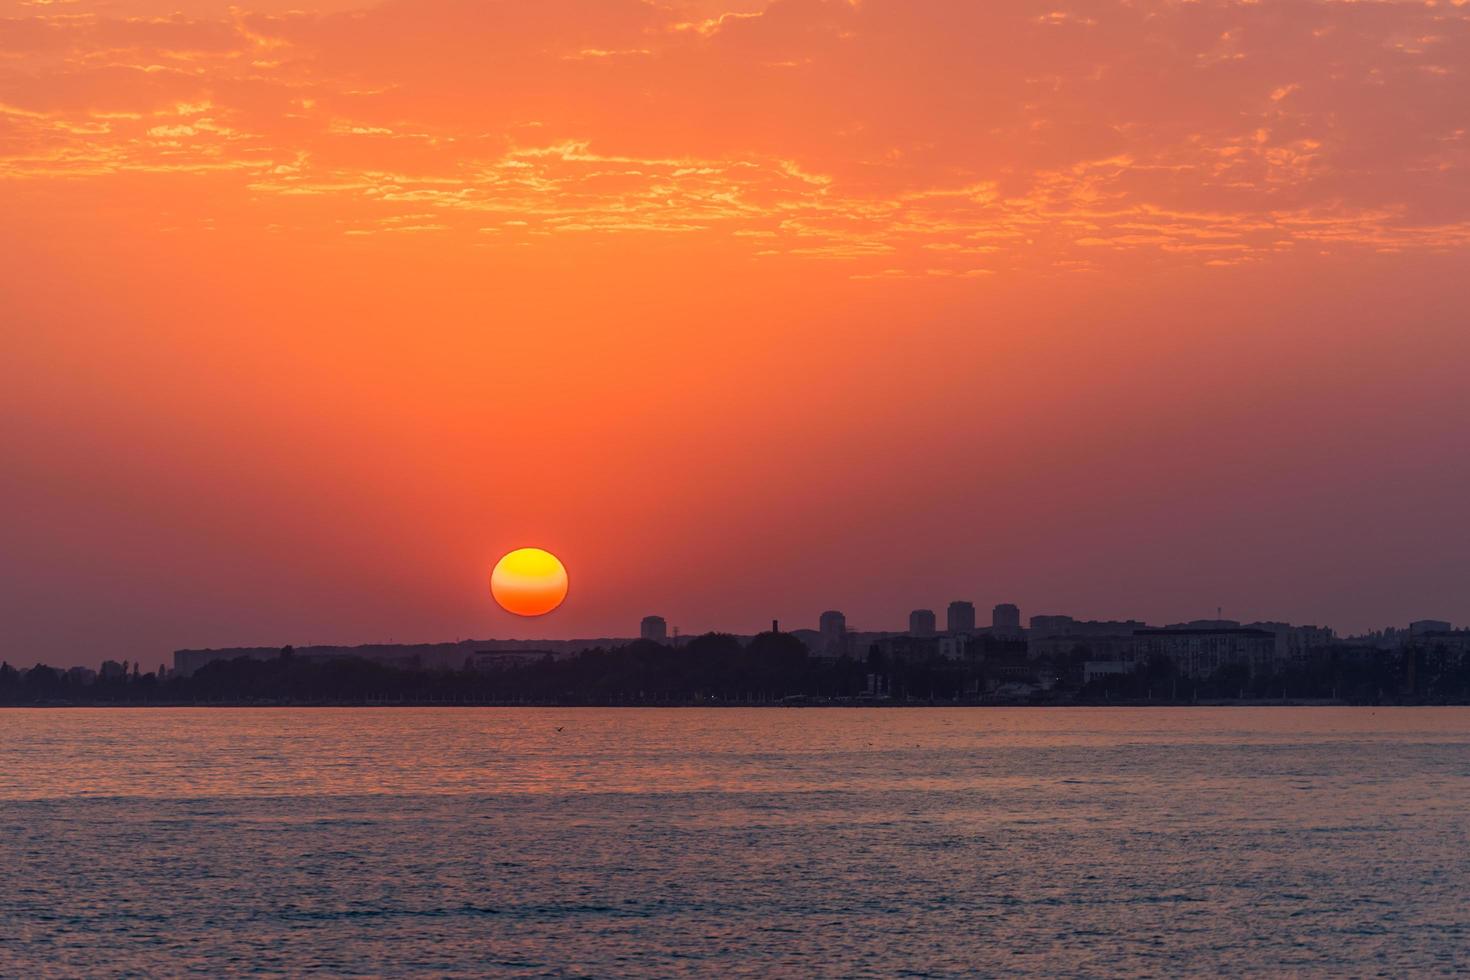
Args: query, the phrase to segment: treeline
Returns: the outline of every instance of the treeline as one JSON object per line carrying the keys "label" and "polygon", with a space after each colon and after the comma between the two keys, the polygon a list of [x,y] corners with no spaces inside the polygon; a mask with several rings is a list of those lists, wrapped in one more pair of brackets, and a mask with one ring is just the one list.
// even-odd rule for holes
{"label": "treeline", "polygon": [[1019,701],[1044,704],[1144,702],[1173,703],[1226,699],[1337,699],[1353,703],[1470,703],[1470,661],[1434,650],[1372,651],[1355,648],[1324,649],[1314,660],[1269,673],[1251,673],[1243,664],[1224,667],[1208,678],[1181,678],[1167,659],[1142,664],[1134,673],[1087,679],[1085,666],[1091,656],[1084,647],[1050,660],[1027,659],[1022,645],[972,661],[886,658],[877,647],[861,658],[814,659],[796,636],[764,632],[747,644],[725,634],[702,635],[676,648],[642,641],[611,649],[593,649],[571,658],[527,663],[492,671],[406,669],[359,659],[302,658],[286,647],[277,658],[215,661],[187,677],[165,677],[136,671],[91,680],[41,664],[24,671],[0,664],[0,704],[217,704],[508,703],[586,705],[633,704],[741,704],[804,700],[880,699],[916,702]]}
{"label": "treeline", "polygon": [[[1327,648],[1305,662],[1287,664],[1270,671],[1252,671],[1244,664],[1225,665],[1203,678],[1181,677],[1170,660],[1152,660],[1140,665],[1134,673],[1101,677],[1078,687],[1078,699],[1091,702],[1231,700],[1339,700],[1355,704],[1436,703],[1470,703],[1470,670],[1430,670],[1424,651],[1366,651],[1354,648]],[[1422,668],[1416,672],[1408,666],[1417,657]]]}

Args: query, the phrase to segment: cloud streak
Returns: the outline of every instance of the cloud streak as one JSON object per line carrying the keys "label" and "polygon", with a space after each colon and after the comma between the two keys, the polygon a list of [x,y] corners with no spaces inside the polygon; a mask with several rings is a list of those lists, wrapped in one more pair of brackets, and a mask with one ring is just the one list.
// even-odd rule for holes
{"label": "cloud streak", "polygon": [[320,236],[391,234],[409,226],[481,247],[533,247],[565,236],[692,235],[747,249],[755,257],[850,263],[853,274],[1090,269],[1118,259],[1209,265],[1263,261],[1301,249],[1456,250],[1470,245],[1470,113],[1462,96],[1470,57],[1470,8],[1457,4],[1083,2],[1035,15],[1033,4],[929,5],[782,0],[737,11],[634,3],[476,4],[438,1],[323,13],[226,12],[119,17],[87,3],[23,8],[0,26],[0,194],[21,200],[38,185],[154,175],[162,184],[204,179],[219,211],[262,209],[272,222]]}

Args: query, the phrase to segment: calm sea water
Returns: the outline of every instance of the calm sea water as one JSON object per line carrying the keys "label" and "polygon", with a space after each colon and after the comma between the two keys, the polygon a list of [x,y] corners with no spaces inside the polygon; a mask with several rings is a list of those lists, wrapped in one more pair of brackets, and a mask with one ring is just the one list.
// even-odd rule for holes
{"label": "calm sea water", "polygon": [[1425,974],[1470,969],[1470,709],[762,709],[752,710],[304,709],[17,710],[0,712],[0,975],[165,974],[704,975]]}

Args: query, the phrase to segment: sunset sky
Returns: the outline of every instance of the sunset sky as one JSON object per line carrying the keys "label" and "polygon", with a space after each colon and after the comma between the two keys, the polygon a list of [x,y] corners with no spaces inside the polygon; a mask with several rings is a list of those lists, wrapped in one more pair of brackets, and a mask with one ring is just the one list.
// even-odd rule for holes
{"label": "sunset sky", "polygon": [[[853,628],[902,628],[909,610],[959,599],[1083,617],[1292,619],[1349,632],[1426,617],[1470,619],[1470,3],[1439,2],[945,2],[917,0],[417,0],[367,5],[339,0],[10,0],[0,4],[0,652],[13,663],[163,662],[176,647],[633,634],[640,616],[657,612],[687,632],[813,625],[822,608],[844,609]],[[491,602],[488,573],[500,554],[527,544],[551,549],[567,563],[571,594],[548,618],[518,621]]]}

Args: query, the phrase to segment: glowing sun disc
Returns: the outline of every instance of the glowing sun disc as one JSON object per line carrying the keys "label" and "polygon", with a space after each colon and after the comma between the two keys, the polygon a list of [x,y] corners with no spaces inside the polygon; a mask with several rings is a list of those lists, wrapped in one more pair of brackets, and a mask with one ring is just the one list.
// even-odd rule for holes
{"label": "glowing sun disc", "polygon": [[558,558],[545,550],[537,548],[521,548],[508,553],[499,560],[492,571],[490,585],[492,594],[497,603],[508,612],[527,617],[543,615],[557,608],[565,599],[568,589],[568,577],[565,567]]}

